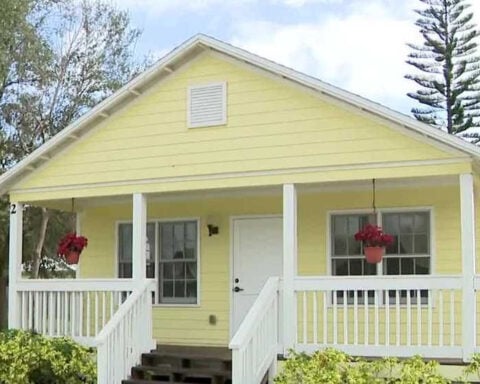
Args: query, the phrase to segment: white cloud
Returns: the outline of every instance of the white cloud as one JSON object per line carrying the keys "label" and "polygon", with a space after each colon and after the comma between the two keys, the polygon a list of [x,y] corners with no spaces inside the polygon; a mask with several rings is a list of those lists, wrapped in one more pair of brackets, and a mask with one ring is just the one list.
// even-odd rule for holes
{"label": "white cloud", "polygon": [[403,76],[410,71],[405,61],[408,49],[405,43],[417,39],[417,32],[410,18],[398,18],[397,14],[392,14],[388,5],[383,1],[375,1],[366,5],[363,1],[361,9],[354,9],[342,16],[331,15],[316,23],[307,23],[292,25],[286,25],[263,22],[245,22],[240,25],[232,42],[258,54],[299,70],[313,75],[323,80],[369,98],[408,112],[408,107],[400,104],[405,100],[409,85]]}

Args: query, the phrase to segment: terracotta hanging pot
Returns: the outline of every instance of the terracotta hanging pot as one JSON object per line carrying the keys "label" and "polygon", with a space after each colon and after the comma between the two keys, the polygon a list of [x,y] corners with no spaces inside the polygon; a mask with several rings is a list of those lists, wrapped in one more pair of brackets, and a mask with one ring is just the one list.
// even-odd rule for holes
{"label": "terracotta hanging pot", "polygon": [[73,265],[74,264],[78,264],[79,260],[80,252],[74,250],[70,250],[65,256],[65,260],[67,264]]}
{"label": "terracotta hanging pot", "polygon": [[375,247],[364,247],[364,252],[366,259],[367,263],[374,264],[380,263],[384,254],[385,248],[383,247],[373,246]]}

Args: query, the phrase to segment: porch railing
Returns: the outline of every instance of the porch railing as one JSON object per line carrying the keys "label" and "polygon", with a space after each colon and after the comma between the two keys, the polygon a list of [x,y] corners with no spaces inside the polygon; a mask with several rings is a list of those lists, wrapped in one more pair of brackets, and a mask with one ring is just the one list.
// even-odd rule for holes
{"label": "porch railing", "polygon": [[27,330],[33,330],[39,333],[50,336],[68,336],[86,345],[94,345],[94,339],[133,291],[135,283],[130,280],[108,279],[64,279],[60,280],[25,280],[18,283],[16,287],[18,302],[16,309],[18,313],[16,317],[17,321],[15,328]]}
{"label": "porch railing", "polygon": [[255,384],[260,383],[267,372],[272,376],[276,370],[276,358],[278,345],[279,291],[280,282],[278,277],[271,277],[266,282],[254,304],[250,309],[231,341],[229,347],[232,351],[232,383],[248,383]]}
{"label": "porch railing", "polygon": [[301,351],[311,352],[319,348],[333,347],[354,355],[365,356],[391,356],[404,357],[418,354],[432,358],[462,358],[464,351],[462,343],[462,306],[464,277],[460,276],[422,276],[351,277],[328,276],[316,277],[296,277],[294,285],[297,303],[297,342],[295,348]]}
{"label": "porch railing", "polygon": [[152,292],[154,288],[154,282],[147,280],[131,294],[102,330],[95,340],[97,347],[97,375],[99,384],[119,383],[129,376],[130,369],[134,366],[140,363],[141,353],[148,351],[154,348],[154,343],[152,335]]}

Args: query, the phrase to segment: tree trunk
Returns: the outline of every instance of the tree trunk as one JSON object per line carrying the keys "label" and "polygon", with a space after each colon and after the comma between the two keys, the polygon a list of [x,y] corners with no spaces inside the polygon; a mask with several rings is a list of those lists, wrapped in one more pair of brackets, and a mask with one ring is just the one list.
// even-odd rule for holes
{"label": "tree trunk", "polygon": [[34,253],[34,258],[32,262],[32,274],[31,278],[37,279],[39,275],[39,270],[43,247],[44,245],[49,218],[50,216],[47,208],[42,208],[41,211],[42,215],[41,216],[41,221],[38,239]]}

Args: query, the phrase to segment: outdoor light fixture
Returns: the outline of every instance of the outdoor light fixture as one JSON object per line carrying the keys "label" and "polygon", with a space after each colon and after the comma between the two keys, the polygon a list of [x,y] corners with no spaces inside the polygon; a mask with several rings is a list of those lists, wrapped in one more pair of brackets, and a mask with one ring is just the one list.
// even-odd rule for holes
{"label": "outdoor light fixture", "polygon": [[209,224],[207,225],[208,231],[209,236],[216,235],[219,233],[219,227],[215,225],[211,224]]}

